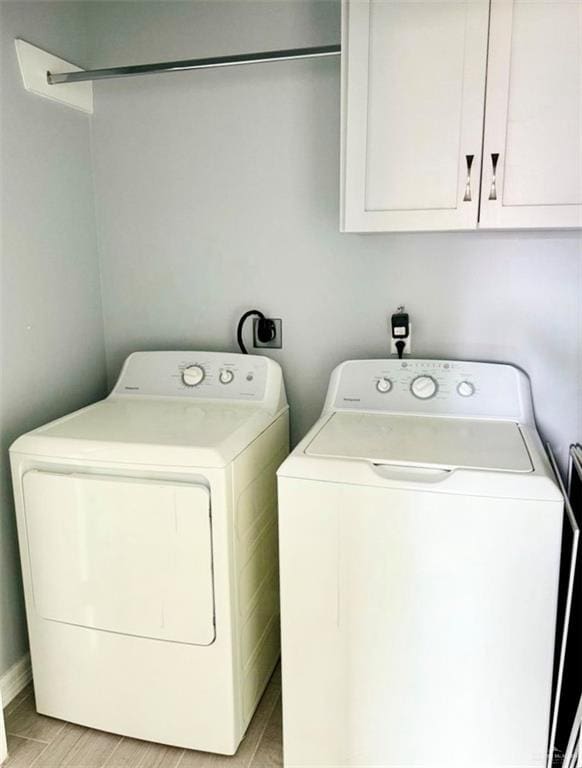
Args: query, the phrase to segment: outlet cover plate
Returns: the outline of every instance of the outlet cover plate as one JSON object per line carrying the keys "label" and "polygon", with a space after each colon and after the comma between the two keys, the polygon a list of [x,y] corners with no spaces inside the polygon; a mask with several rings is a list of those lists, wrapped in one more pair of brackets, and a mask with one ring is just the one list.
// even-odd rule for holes
{"label": "outlet cover plate", "polygon": [[255,318],[253,322],[253,344],[254,348],[267,348],[278,349],[282,348],[282,319],[278,318],[266,318],[273,321],[275,325],[275,336],[273,340],[268,342],[262,342],[257,338],[258,318]]}

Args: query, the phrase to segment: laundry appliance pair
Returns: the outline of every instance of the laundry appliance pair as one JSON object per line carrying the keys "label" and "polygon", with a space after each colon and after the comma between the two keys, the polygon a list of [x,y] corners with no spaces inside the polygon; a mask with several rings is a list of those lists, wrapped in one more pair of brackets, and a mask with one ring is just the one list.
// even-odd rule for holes
{"label": "laundry appliance pair", "polygon": [[513,366],[436,360],[373,360],[344,362],[333,372],[322,416],[287,459],[288,412],[280,368],[267,358],[215,353],[136,353],[129,358],[111,395],[105,400],[20,438],[11,450],[37,706],[40,712],[105,730],[201,750],[234,753],[279,655],[276,492],[278,470],[284,744],[285,764],[291,768],[410,766],[460,768],[543,767],[548,747],[563,501],[535,427],[528,377]]}

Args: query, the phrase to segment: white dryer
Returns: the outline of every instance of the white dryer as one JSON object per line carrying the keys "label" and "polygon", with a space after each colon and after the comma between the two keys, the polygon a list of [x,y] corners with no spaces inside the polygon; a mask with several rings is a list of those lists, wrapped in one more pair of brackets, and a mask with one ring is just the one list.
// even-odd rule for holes
{"label": "white dryer", "polygon": [[36,702],[40,713],[111,732],[192,749],[234,754],[279,656],[276,500],[276,470],[288,451],[288,409],[280,366],[265,357],[203,352],[141,352],[129,356],[113,392],[104,400],[22,436],[11,446],[11,457]]}
{"label": "white dryer", "polygon": [[344,766],[448,768],[543,768],[547,758],[563,503],[535,426],[528,378],[513,366],[433,360],[371,360],[343,362],[333,373],[322,417],[279,469],[279,508],[284,738],[285,765],[289,768]]}

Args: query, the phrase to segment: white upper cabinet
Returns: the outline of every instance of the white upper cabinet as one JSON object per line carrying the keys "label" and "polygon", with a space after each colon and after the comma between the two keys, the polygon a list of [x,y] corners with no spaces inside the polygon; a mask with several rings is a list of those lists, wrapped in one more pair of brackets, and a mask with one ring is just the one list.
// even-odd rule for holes
{"label": "white upper cabinet", "polygon": [[342,178],[341,229],[347,232],[582,226],[582,0],[417,0],[344,0],[342,26]]}
{"label": "white upper cabinet", "polygon": [[342,67],[343,71],[343,149],[342,230],[350,231],[424,230],[474,228],[477,222],[487,48],[488,0],[461,2],[426,0],[351,0],[343,5]]}
{"label": "white upper cabinet", "polygon": [[[582,2],[578,0],[492,0],[485,125],[483,177],[480,226],[484,228],[509,227],[582,227]],[[498,161],[494,180],[493,164],[496,156]]]}

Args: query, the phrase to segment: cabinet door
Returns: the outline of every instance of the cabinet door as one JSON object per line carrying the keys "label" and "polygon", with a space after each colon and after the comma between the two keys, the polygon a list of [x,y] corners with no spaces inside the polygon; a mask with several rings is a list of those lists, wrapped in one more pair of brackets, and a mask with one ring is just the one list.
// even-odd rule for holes
{"label": "cabinet door", "polygon": [[458,229],[474,229],[477,225],[489,4],[488,0],[447,1],[431,0],[346,0],[343,6],[342,83],[342,230],[347,232]]}
{"label": "cabinet door", "polygon": [[[486,108],[483,176],[480,227],[582,227],[582,0],[492,0]],[[494,174],[495,157],[498,165]]]}

